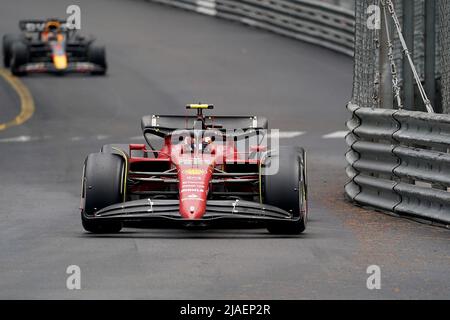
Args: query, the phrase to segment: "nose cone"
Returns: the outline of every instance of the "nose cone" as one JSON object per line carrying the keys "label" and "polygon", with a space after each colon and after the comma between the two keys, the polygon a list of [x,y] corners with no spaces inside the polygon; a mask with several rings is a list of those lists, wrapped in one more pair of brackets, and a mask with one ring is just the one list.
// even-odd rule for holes
{"label": "nose cone", "polygon": [[211,170],[207,167],[202,168],[183,168],[179,170],[180,206],[180,215],[186,219],[192,220],[201,219],[205,213],[208,190],[208,186],[211,178]]}
{"label": "nose cone", "polygon": [[180,204],[180,212],[182,216],[186,219],[190,220],[194,220],[201,219],[203,216],[205,212],[205,201],[203,201],[199,199],[195,200],[191,199],[184,199]]}

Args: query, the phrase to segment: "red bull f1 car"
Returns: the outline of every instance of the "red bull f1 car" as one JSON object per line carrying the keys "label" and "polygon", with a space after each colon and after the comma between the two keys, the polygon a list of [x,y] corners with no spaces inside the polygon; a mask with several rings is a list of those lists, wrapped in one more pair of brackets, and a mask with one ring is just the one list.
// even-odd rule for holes
{"label": "red bull f1 car", "polygon": [[7,34],[3,36],[3,60],[5,68],[10,68],[13,74],[19,76],[35,72],[47,72],[60,74],[70,72],[80,72],[102,75],[106,73],[107,67],[105,52],[105,47],[94,45],[94,37],[87,38],[78,34],[77,30],[69,28],[64,20],[56,19],[49,19],[47,20],[23,20],[19,22],[20,34]]}
{"label": "red bull f1 car", "polygon": [[[299,234],[305,230],[307,221],[307,189],[306,154],[302,148],[290,146],[279,146],[275,130],[268,130],[267,120],[263,117],[249,116],[205,116],[204,111],[214,107],[204,104],[187,105],[187,109],[198,111],[196,115],[184,116],[165,116],[159,115],[143,116],[141,124],[146,144],[105,144],[98,153],[92,153],[86,158],[83,169],[81,197],[81,218],[84,229],[93,233],[115,233],[128,226],[151,228],[166,223],[188,228],[203,228],[228,224],[259,224],[276,234]],[[160,147],[155,147],[155,139],[160,142]]]}

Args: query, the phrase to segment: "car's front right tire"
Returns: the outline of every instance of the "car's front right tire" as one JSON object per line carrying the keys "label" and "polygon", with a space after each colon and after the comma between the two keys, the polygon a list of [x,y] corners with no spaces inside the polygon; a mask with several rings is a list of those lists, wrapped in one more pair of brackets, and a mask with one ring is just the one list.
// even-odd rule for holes
{"label": "car's front right tire", "polygon": [[2,39],[2,46],[3,60],[3,64],[5,68],[9,68],[10,66],[11,61],[12,57],[12,49],[13,43],[17,42],[21,42],[25,40],[25,38],[23,35],[11,34],[5,34]]}
{"label": "car's front right tire", "polygon": [[89,219],[89,217],[93,217],[98,210],[117,203],[123,202],[124,198],[124,192],[123,187],[125,182],[124,180],[125,172],[124,159],[118,155],[105,153],[93,153],[86,158],[84,166],[82,184],[82,209],[81,218],[84,229],[92,233],[116,233],[120,231],[122,227],[122,223],[118,221],[103,221],[99,218]]}

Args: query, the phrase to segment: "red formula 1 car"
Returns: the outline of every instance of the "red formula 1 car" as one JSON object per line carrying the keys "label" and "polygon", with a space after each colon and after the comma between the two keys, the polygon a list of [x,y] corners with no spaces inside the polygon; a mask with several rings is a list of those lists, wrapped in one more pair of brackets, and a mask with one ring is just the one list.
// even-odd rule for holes
{"label": "red formula 1 car", "polygon": [[[261,224],[274,234],[299,234],[305,230],[307,219],[307,188],[305,151],[297,147],[278,147],[276,133],[268,132],[267,119],[251,116],[204,116],[203,110],[212,109],[211,105],[198,104],[186,106],[197,111],[197,116],[145,116],[142,120],[142,128],[147,144],[131,144],[127,145],[113,144],[103,146],[100,152],[91,154],[85,160],[82,179],[81,216],[84,229],[94,233],[106,233],[119,232],[123,226],[154,227],[166,222],[185,227],[205,227],[221,225],[230,222],[241,225],[240,222]],[[155,148],[155,137],[160,137],[161,147]]]}
{"label": "red formula 1 car", "polygon": [[105,47],[94,45],[94,39],[85,37],[78,34],[76,30],[69,29],[65,21],[58,19],[49,19],[47,20],[23,20],[19,22],[20,34],[7,34],[3,36],[3,61],[5,68],[10,68],[12,73],[17,76],[21,76],[28,73],[41,72],[47,72],[59,74],[71,72],[88,73],[102,75],[106,74],[107,66],[105,52]]}

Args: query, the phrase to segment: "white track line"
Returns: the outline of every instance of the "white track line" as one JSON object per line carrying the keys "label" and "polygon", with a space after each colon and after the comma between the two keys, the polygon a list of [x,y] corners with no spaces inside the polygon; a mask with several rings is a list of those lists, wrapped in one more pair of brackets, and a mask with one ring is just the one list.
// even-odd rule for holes
{"label": "white track line", "polygon": [[135,137],[131,137],[128,139],[133,140],[144,140],[146,139],[142,136],[133,136]]}
{"label": "white track line", "polygon": [[[299,131],[280,131],[279,134],[279,138],[283,138],[286,139],[298,137],[305,134],[307,132]],[[274,136],[276,136],[275,134]]]}
{"label": "white track line", "polygon": [[[287,139],[292,138],[294,138],[305,134],[307,132],[299,131],[279,131],[279,133],[278,137],[281,138]],[[135,136],[128,139],[133,140],[144,140],[146,139],[142,136]],[[270,130],[269,132],[269,136],[274,137],[278,136],[275,133],[273,134],[270,133]]]}
{"label": "white track line", "polygon": [[[23,142],[27,142],[41,140],[47,140],[53,137],[50,136],[34,137],[26,135],[11,137],[0,139],[0,143],[8,143]],[[298,137],[303,135],[307,132],[299,131],[280,131],[277,133],[273,132],[269,133],[269,137],[274,138],[285,139],[289,139]],[[67,138],[70,142],[78,142],[89,138],[90,137],[75,136]],[[112,137],[108,135],[97,135],[91,138],[98,140],[106,140]],[[127,139],[134,141],[143,141],[146,139],[142,136],[134,136]]]}
{"label": "white track line", "polygon": [[336,131],[322,136],[323,139],[341,139],[345,138],[345,137],[348,133],[348,131]]}
{"label": "white track line", "polygon": [[39,138],[29,136],[25,136],[23,135],[21,136],[13,137],[0,139],[0,142],[4,143],[13,142],[28,142],[38,140]]}

